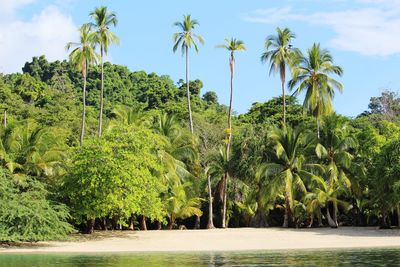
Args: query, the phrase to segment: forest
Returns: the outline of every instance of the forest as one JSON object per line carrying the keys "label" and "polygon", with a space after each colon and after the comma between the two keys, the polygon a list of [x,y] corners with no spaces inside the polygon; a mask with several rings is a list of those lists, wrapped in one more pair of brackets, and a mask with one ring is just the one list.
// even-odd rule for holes
{"label": "forest", "polygon": [[[79,28],[80,39],[65,45],[70,54],[69,60],[49,62],[45,56],[35,57],[24,65],[21,73],[0,74],[0,108],[2,115],[0,134],[0,242],[66,239],[73,232],[91,233],[96,230],[157,230],[244,227],[304,227],[379,226],[383,228],[400,227],[400,98],[395,91],[388,89],[378,96],[372,96],[366,111],[352,118],[337,114],[332,105],[335,94],[347,89],[339,82],[344,70],[335,64],[331,53],[316,43],[305,52],[290,45],[296,35],[287,28],[279,29],[265,40],[265,52],[260,51],[260,63],[270,70],[271,79],[280,79],[283,93],[263,103],[253,103],[246,114],[236,114],[231,106],[234,101],[234,78],[236,65],[235,52],[246,52],[245,42],[235,38],[229,39],[217,47],[226,50],[229,60],[231,88],[229,105],[220,104],[217,94],[204,88],[201,79],[190,80],[187,70],[185,79],[173,81],[169,76],[130,70],[126,67],[103,61],[110,45],[118,45],[118,37],[112,32],[118,21],[116,15],[105,7],[98,7],[90,15],[93,21]],[[184,56],[188,67],[190,49],[198,51],[205,42],[197,33],[198,22],[186,14],[176,26],[170,49]]]}

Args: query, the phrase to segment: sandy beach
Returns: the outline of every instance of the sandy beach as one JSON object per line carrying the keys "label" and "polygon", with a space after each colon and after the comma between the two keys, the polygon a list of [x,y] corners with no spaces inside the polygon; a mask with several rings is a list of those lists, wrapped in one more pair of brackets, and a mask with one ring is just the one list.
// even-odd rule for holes
{"label": "sandy beach", "polygon": [[161,252],[174,251],[178,252],[199,251],[234,251],[257,250],[315,249],[346,248],[387,247],[400,247],[400,230],[396,229],[390,230],[380,230],[372,228],[343,227],[338,229],[323,228],[313,229],[284,229],[278,228],[256,229],[245,228],[233,229],[195,230],[153,231],[117,232],[110,232],[100,238],[76,241],[56,242],[41,242],[34,246],[7,248],[1,248],[0,253],[90,253],[113,252]]}

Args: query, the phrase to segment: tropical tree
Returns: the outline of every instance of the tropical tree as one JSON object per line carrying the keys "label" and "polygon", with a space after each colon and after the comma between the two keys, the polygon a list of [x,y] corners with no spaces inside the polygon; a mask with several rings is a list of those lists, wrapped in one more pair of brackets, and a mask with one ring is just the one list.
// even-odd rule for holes
{"label": "tropical tree", "polygon": [[227,213],[227,194],[229,177],[233,174],[233,170],[231,162],[227,156],[226,149],[221,148],[217,154],[210,156],[208,167],[208,174],[212,177],[220,178],[218,186],[219,196],[222,201],[222,229],[227,227],[226,221]]}
{"label": "tropical tree", "polygon": [[131,108],[127,106],[122,105],[118,105],[112,110],[112,114],[111,115],[114,119],[114,121],[110,122],[110,127],[112,128],[122,124],[123,125],[127,126],[131,125],[138,126],[150,126],[150,118],[142,109],[138,108]]}
{"label": "tropical tree", "polygon": [[59,129],[42,127],[32,121],[25,121],[20,123],[8,124],[7,129],[1,129],[0,134],[0,161],[3,167],[7,169],[12,173],[21,178],[27,175],[38,177],[52,177],[62,170],[62,164],[65,157],[65,150],[62,138],[62,134]]}
{"label": "tropical tree", "polygon": [[102,138],[96,138],[90,141],[81,149],[75,149],[72,158],[72,163],[68,175],[65,175],[62,186],[65,197],[72,208],[77,223],[87,223],[89,233],[93,232],[95,219],[113,218],[116,222],[123,224],[135,215],[145,216],[153,220],[161,220],[165,214],[160,195],[164,190],[160,177],[163,172],[163,165],[154,151],[160,148],[162,142],[158,136],[145,127],[121,126],[106,132]]}
{"label": "tropical tree", "polygon": [[371,192],[373,196],[373,201],[377,204],[378,212],[381,222],[381,227],[386,228],[391,228],[390,213],[394,211],[397,213],[398,225],[400,228],[400,179],[399,175],[400,171],[400,140],[394,140],[389,142],[383,147],[381,152],[375,162],[373,174],[373,178],[371,182]]}
{"label": "tropical tree", "polygon": [[[357,146],[356,142],[350,134],[350,128],[347,122],[343,118],[333,114],[324,118],[323,123],[324,127],[315,149],[316,154],[319,159],[328,169],[323,172],[330,174],[325,176],[327,185],[330,185],[331,190],[342,192],[347,192],[352,189],[352,184],[357,184],[347,175],[352,164],[353,157],[352,152]],[[333,212],[333,220],[330,220],[328,215],[328,221],[331,227],[338,227],[337,218],[337,213],[338,209],[337,205],[338,201],[331,201]]]}
{"label": "tropical tree", "polygon": [[193,162],[197,158],[197,154],[195,140],[192,135],[184,131],[180,126],[178,121],[175,116],[165,113],[159,115],[154,126],[155,132],[159,134],[163,138],[164,144],[163,150],[159,151],[159,155],[165,166],[165,172],[164,177],[167,183],[169,181],[183,181],[192,175],[187,168],[187,163]]}
{"label": "tropical tree", "polygon": [[189,189],[191,184],[187,182],[185,183],[175,183],[171,185],[169,191],[169,195],[167,201],[166,209],[169,215],[169,220],[167,228],[170,230],[173,228],[176,218],[180,218],[184,219],[195,215],[199,217],[202,215],[202,211],[200,209],[202,199],[197,197],[190,197]]}
{"label": "tropical tree", "polygon": [[28,176],[22,184],[14,180],[12,174],[5,169],[0,168],[0,242],[15,242],[26,241],[31,242],[47,240],[67,239],[69,234],[75,231],[68,222],[71,218],[69,214],[68,209],[65,205],[53,202],[48,199],[49,193],[45,185],[36,179]]}
{"label": "tropical tree", "polygon": [[89,24],[84,24],[79,28],[80,38],[80,43],[68,42],[65,49],[69,50],[73,47],[76,47],[72,51],[69,56],[70,60],[77,70],[82,73],[83,81],[82,102],[83,106],[82,113],[81,129],[80,138],[80,144],[82,147],[84,137],[85,127],[86,105],[86,93],[87,77],[88,67],[92,64],[97,63],[98,55],[95,50],[95,39],[96,35],[92,30],[92,26]]}
{"label": "tropical tree", "polygon": [[90,24],[96,29],[96,40],[100,47],[100,53],[101,75],[101,84],[100,103],[100,107],[99,126],[98,135],[101,136],[102,134],[103,119],[104,97],[104,56],[108,54],[108,49],[111,44],[119,44],[119,38],[110,30],[110,26],[116,26],[118,22],[115,12],[110,12],[105,5],[97,8],[89,14],[94,21],[95,22]]}
{"label": "tropical tree", "polygon": [[335,89],[342,93],[343,89],[343,85],[329,75],[334,74],[342,76],[343,72],[342,67],[333,64],[333,58],[328,50],[321,49],[319,44],[314,43],[312,47],[307,50],[307,55],[302,57],[299,61],[299,65],[293,70],[293,76],[289,83],[289,89],[294,90],[294,95],[298,96],[300,94],[305,91],[305,98],[303,104],[304,109],[306,111],[317,119],[317,132],[319,138],[320,126],[320,120],[321,116],[331,114],[333,110],[332,104],[332,100],[335,94]]}
{"label": "tropical tree", "polygon": [[244,42],[235,38],[231,38],[231,39],[226,38],[225,40],[225,44],[218,45],[217,47],[219,48],[223,48],[229,51],[230,53],[229,63],[230,67],[230,100],[229,104],[228,123],[228,136],[227,149],[227,153],[228,159],[230,156],[230,148],[232,136],[232,111],[233,89],[233,83],[236,65],[235,60],[235,52],[238,51],[245,51],[246,49]]}
{"label": "tropical tree", "polygon": [[287,28],[282,29],[278,27],[277,30],[277,35],[272,35],[268,36],[265,42],[265,50],[261,56],[261,60],[263,63],[270,62],[270,69],[269,73],[271,76],[272,73],[279,72],[281,81],[282,94],[283,100],[283,123],[286,124],[286,100],[285,91],[286,71],[288,67],[291,68],[294,66],[300,54],[299,50],[292,47],[291,42],[295,38],[295,34],[291,30]]}
{"label": "tropical tree", "polygon": [[175,22],[174,25],[179,28],[180,32],[178,32],[173,35],[174,46],[173,47],[173,52],[177,51],[180,46],[182,54],[186,56],[186,80],[187,94],[189,117],[189,124],[191,133],[193,134],[193,122],[192,115],[190,94],[189,85],[189,49],[192,45],[197,53],[199,51],[197,42],[204,44],[203,38],[199,35],[193,33],[194,28],[199,24],[197,20],[192,20],[190,15],[183,15],[183,22]]}
{"label": "tropical tree", "polygon": [[311,173],[305,170],[304,165],[305,159],[304,152],[312,143],[309,137],[301,128],[296,128],[294,129],[287,125],[282,125],[281,128],[274,126],[271,130],[268,136],[271,143],[272,149],[270,152],[271,156],[271,163],[266,164],[266,175],[272,175],[274,176],[272,188],[284,188],[284,206],[285,210],[283,227],[289,227],[293,222],[293,212],[296,190],[306,194],[306,187],[303,180],[313,177]]}

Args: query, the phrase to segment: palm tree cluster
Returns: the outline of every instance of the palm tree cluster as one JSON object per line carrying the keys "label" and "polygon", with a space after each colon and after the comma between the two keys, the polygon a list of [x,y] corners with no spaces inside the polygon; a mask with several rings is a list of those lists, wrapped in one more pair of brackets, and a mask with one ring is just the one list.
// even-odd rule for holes
{"label": "palm tree cluster", "polygon": [[[332,227],[338,227],[339,211],[346,212],[352,207],[350,203],[360,186],[352,174],[363,167],[356,161],[358,145],[347,122],[343,122],[334,112],[332,102],[336,91],[343,92],[343,86],[334,76],[343,76],[342,68],[336,65],[330,52],[316,43],[304,53],[292,45],[296,35],[288,28],[277,28],[276,35],[269,35],[265,41],[265,48],[261,56],[261,63],[269,63],[269,74],[279,73],[282,95],[282,124],[257,126],[240,126],[233,114],[234,81],[236,69],[236,53],[247,50],[243,41],[236,38],[226,38],[224,43],[215,46],[229,51],[230,95],[226,126],[220,146],[204,158],[199,158],[199,148],[202,144],[193,120],[192,101],[189,76],[189,53],[191,48],[199,53],[199,45],[204,43],[203,38],[194,32],[200,23],[187,14],[182,20],[172,24],[179,29],[173,36],[173,52],[180,50],[185,59],[186,68],[185,81],[189,126],[187,131],[175,115],[163,112],[147,113],[140,107],[117,106],[112,110],[107,128],[103,126],[104,100],[104,58],[108,53],[110,45],[119,43],[119,39],[110,29],[118,24],[117,15],[104,7],[98,7],[88,15],[93,21],[80,26],[80,41],[66,44],[66,50],[72,49],[69,60],[83,76],[80,146],[84,146],[86,107],[86,88],[89,69],[99,64],[101,81],[100,88],[98,137],[102,136],[103,128],[109,131],[122,125],[147,128],[162,138],[163,148],[156,151],[158,159],[163,163],[162,182],[166,189],[161,193],[168,229],[172,229],[178,220],[196,216],[196,227],[199,227],[203,204],[202,189],[208,194],[208,228],[214,228],[214,204],[220,208],[220,226],[224,228],[236,223],[241,226],[243,222],[231,222],[233,212],[239,212],[246,225],[264,227],[268,225],[274,213],[282,214],[282,227],[313,225],[316,218],[320,226],[325,222]],[[24,139],[9,129],[12,125],[6,127],[2,135],[1,158],[3,166],[16,173],[25,169],[30,175],[51,174],[57,172],[62,152],[51,146],[51,137],[45,145],[38,141],[44,133],[35,129],[24,134],[29,142],[14,144]],[[317,125],[316,133],[305,129],[310,125],[293,126],[287,116],[288,104],[287,88],[293,93],[290,98],[304,95],[303,109],[305,115],[314,117]],[[26,154],[26,162],[19,160],[19,150],[30,153],[30,141],[35,146],[47,146],[43,153],[35,150],[35,154]],[[146,214],[141,214],[141,228],[146,230]]]}

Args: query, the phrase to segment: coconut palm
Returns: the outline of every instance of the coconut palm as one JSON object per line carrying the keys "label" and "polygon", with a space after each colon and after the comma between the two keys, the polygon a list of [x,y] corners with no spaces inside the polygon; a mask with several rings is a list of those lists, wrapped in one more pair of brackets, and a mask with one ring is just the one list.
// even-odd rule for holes
{"label": "coconut palm", "polygon": [[286,71],[288,67],[291,68],[295,65],[297,59],[300,53],[298,49],[292,47],[291,42],[295,38],[295,34],[291,30],[287,28],[282,29],[278,27],[277,29],[277,35],[272,35],[268,36],[265,42],[265,50],[261,56],[261,60],[263,63],[270,62],[270,69],[269,74],[279,72],[281,81],[281,85],[283,101],[283,123],[286,123],[286,102],[285,91]]}
{"label": "coconut palm", "polygon": [[[357,147],[355,140],[350,136],[349,127],[347,123],[340,120],[340,117],[333,114],[324,118],[323,123],[324,126],[317,144],[315,150],[317,156],[324,165],[329,167],[329,176],[325,175],[326,178],[330,178],[326,182],[332,186],[342,186],[342,188],[338,188],[334,190],[350,191],[352,184],[352,180],[348,177],[347,173],[352,165],[352,161],[354,157],[350,152]],[[337,201],[332,201],[333,209],[333,220],[329,223],[333,227],[337,227]]]}
{"label": "coconut palm", "polygon": [[[312,188],[311,192],[307,194],[305,198],[307,203],[307,209],[309,213],[319,213],[321,207],[326,207],[326,217],[330,226],[337,229],[338,225],[337,218],[338,206],[343,206],[341,207],[346,208],[350,205],[344,201],[339,199],[339,196],[346,192],[346,188],[351,183],[344,177],[340,177],[340,172],[335,164],[332,162],[326,165],[319,165],[319,175],[315,175],[312,177],[311,188]],[[331,209],[333,212],[333,217],[331,214]],[[318,174],[318,171],[314,172]]]}
{"label": "coconut palm", "polygon": [[192,115],[190,94],[189,85],[189,49],[192,45],[197,53],[199,51],[197,42],[204,44],[203,38],[199,35],[193,33],[194,28],[199,24],[197,20],[192,20],[190,15],[183,15],[183,22],[175,22],[174,25],[179,28],[180,32],[178,32],[173,35],[174,46],[173,47],[173,52],[177,51],[180,46],[182,54],[186,56],[186,80],[187,94],[189,117],[189,124],[191,133],[193,134],[193,122]]}
{"label": "coconut palm", "polygon": [[283,227],[289,227],[293,222],[293,212],[295,196],[295,192],[299,191],[305,194],[306,190],[304,179],[308,179],[313,175],[304,169],[304,164],[305,158],[303,153],[312,143],[311,141],[301,128],[294,129],[287,125],[282,125],[281,128],[275,126],[271,129],[268,137],[272,147],[270,153],[272,163],[266,164],[266,175],[271,175],[275,177],[272,182],[276,185],[270,185],[273,187],[284,187],[284,192],[285,210]]}
{"label": "coconut palm", "polygon": [[230,160],[227,156],[226,150],[225,148],[221,148],[218,153],[211,156],[209,160],[208,169],[208,173],[210,177],[214,177],[220,179],[218,184],[219,196],[222,201],[222,229],[227,227],[226,221],[227,211],[227,194],[229,177],[232,177],[233,169],[232,164]]}
{"label": "coconut palm", "polygon": [[80,140],[80,144],[82,147],[84,138],[85,126],[86,104],[86,91],[87,77],[88,67],[92,64],[97,63],[98,55],[95,50],[95,35],[90,24],[84,24],[79,28],[80,38],[80,43],[68,42],[65,49],[69,50],[74,47],[72,51],[69,56],[71,62],[76,68],[76,69],[82,73],[83,81],[82,101],[83,105],[82,114],[81,129]]}
{"label": "coconut palm", "polygon": [[100,47],[101,79],[100,107],[99,126],[98,135],[101,136],[102,134],[103,119],[104,97],[104,56],[108,54],[108,49],[111,44],[119,44],[119,38],[110,30],[110,26],[116,26],[118,22],[115,12],[111,12],[104,6],[100,6],[90,13],[90,16],[95,22],[90,24],[96,29],[96,40]]}
{"label": "coconut palm", "polygon": [[307,50],[307,55],[303,57],[299,60],[299,64],[293,71],[293,77],[289,82],[289,89],[294,90],[294,95],[298,96],[300,94],[305,91],[305,97],[303,105],[306,111],[317,119],[317,132],[319,138],[320,126],[320,119],[322,115],[332,114],[333,109],[332,104],[332,100],[335,94],[335,89],[342,93],[343,89],[343,85],[339,82],[331,77],[330,76],[332,73],[342,77],[343,71],[341,67],[333,64],[333,59],[329,51],[324,49],[321,49],[319,44],[314,43],[312,47]]}
{"label": "coconut palm", "polygon": [[190,193],[189,189],[191,185],[190,183],[185,183],[183,184],[179,183],[175,183],[170,186],[169,192],[170,196],[167,199],[167,207],[166,207],[168,214],[169,220],[167,228],[170,230],[173,228],[176,218],[180,218],[184,219],[195,215],[200,217],[203,214],[200,208],[202,199],[197,197],[190,197]]}
{"label": "coconut palm", "polygon": [[267,165],[263,163],[259,163],[259,165],[255,167],[255,170],[251,176],[251,180],[247,183],[251,185],[252,190],[250,194],[256,205],[254,216],[251,220],[251,227],[263,228],[268,226],[267,220],[267,216],[270,210],[274,209],[274,202],[276,198],[279,193],[279,189],[273,186],[271,179],[273,177],[265,175],[267,173],[266,169]]}
{"label": "coconut palm", "polygon": [[138,108],[131,108],[127,106],[121,105],[117,105],[112,111],[111,115],[114,119],[115,120],[111,121],[109,127],[112,128],[118,125],[124,125],[129,126],[127,125],[142,126],[150,126],[150,118],[142,109]]}
{"label": "coconut palm", "polygon": [[229,63],[230,67],[230,100],[229,104],[228,123],[228,136],[227,149],[227,153],[228,159],[230,156],[230,148],[232,136],[232,110],[233,88],[233,83],[236,65],[235,60],[235,52],[238,51],[245,51],[246,49],[244,42],[235,38],[231,38],[231,39],[226,38],[225,40],[225,44],[218,45],[217,47],[219,48],[223,48],[229,51],[230,53]]}
{"label": "coconut palm", "polygon": [[16,124],[8,124],[7,128],[0,130],[0,161],[2,166],[17,176],[29,175],[39,177],[52,177],[61,171],[62,162],[65,156],[63,146],[58,135],[57,129],[53,128],[45,128],[38,126],[35,122],[27,120]]}

